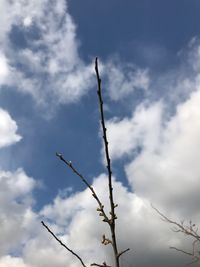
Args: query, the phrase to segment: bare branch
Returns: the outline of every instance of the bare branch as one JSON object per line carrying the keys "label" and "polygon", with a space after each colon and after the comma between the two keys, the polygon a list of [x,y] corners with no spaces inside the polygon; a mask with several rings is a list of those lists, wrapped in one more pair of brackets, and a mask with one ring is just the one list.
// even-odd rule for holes
{"label": "bare branch", "polygon": [[91,266],[95,266],[104,267],[112,267],[108,265],[107,266],[106,262],[103,262],[103,264],[100,264],[92,263]]}
{"label": "bare branch", "polygon": [[198,233],[197,234],[197,230],[194,227],[197,225],[191,223],[193,222],[190,222],[189,226],[184,224],[184,221],[180,222],[182,223],[177,223],[177,222],[170,219],[163,214],[157,209],[152,205],[151,205],[154,210],[159,214],[164,221],[169,223],[177,227],[178,228],[173,230],[176,232],[181,232],[187,235],[191,236],[196,239],[200,241],[200,237]]}
{"label": "bare branch", "polygon": [[87,267],[86,266],[80,256],[68,247],[54,234],[46,224],[42,221],[41,222],[42,224],[47,230],[60,244],[62,246],[76,257],[81,263],[83,267]]}
{"label": "bare branch", "polygon": [[189,263],[187,263],[187,265],[191,265],[199,261],[200,259],[197,257],[195,257],[194,261],[193,261]]}
{"label": "bare branch", "polygon": [[199,240],[194,240],[192,246],[193,246],[193,250],[192,251],[194,252],[192,252],[194,256],[195,252],[195,246],[198,241]]}
{"label": "bare branch", "polygon": [[[101,88],[101,79],[99,74],[98,65],[98,58],[96,58],[95,63],[95,69],[98,87],[97,90],[99,104],[101,124],[103,133],[103,140],[104,146],[107,165],[108,177],[108,185],[110,205],[110,209],[109,216],[104,212],[104,206],[97,195],[94,189],[87,180],[73,165],[71,161],[67,161],[60,152],[55,155],[68,166],[82,181],[91,192],[93,197],[94,197],[98,204],[97,212],[99,212],[99,216],[103,217],[102,221],[107,222],[110,228],[111,235],[111,239],[107,238],[104,234],[102,237],[102,244],[106,245],[111,244],[113,249],[115,261],[115,267],[120,267],[119,261],[119,257],[123,254],[129,250],[129,248],[118,253],[115,228],[115,221],[117,217],[115,213],[115,208],[119,205],[114,203],[113,192],[112,177],[111,160],[109,154],[107,134],[107,130],[105,124],[102,93]],[[43,225],[59,243],[80,260],[81,264],[86,267],[82,260],[75,252],[70,249],[59,239],[57,237],[45,224],[46,223],[42,222]],[[91,266],[108,267],[112,267],[103,262],[103,264],[92,263]]]}
{"label": "bare branch", "polygon": [[193,254],[189,252],[185,251],[181,249],[179,249],[175,247],[171,247],[169,248],[173,249],[177,251],[185,254],[193,257],[195,259],[191,262],[187,263],[187,265],[190,265],[195,263],[199,261],[200,259],[200,257],[196,256]]}
{"label": "bare branch", "polygon": [[118,258],[128,251],[130,250],[130,248],[126,248],[128,249],[122,251],[118,254]]}
{"label": "bare branch", "polygon": [[181,252],[190,256],[195,256],[191,253],[175,247],[170,247],[170,249],[173,249],[177,251]]}
{"label": "bare branch", "polygon": [[97,202],[99,206],[97,209],[100,213],[104,218],[103,221],[109,223],[110,225],[110,221],[104,210],[104,206],[97,195],[94,189],[88,182],[84,176],[78,172],[76,168],[72,165],[72,163],[65,160],[62,154],[58,153],[56,153],[56,156],[62,161],[77,175],[90,190],[92,192],[92,196],[94,197]]}
{"label": "bare branch", "polygon": [[152,205],[152,207],[161,217],[161,219],[168,223],[176,227],[171,229],[173,230],[173,231],[178,233],[182,233],[186,236],[193,238],[192,247],[192,252],[186,251],[182,249],[180,249],[176,247],[170,247],[170,248],[182,253],[186,254],[186,255],[190,256],[195,260],[189,263],[190,264],[192,264],[198,261],[200,261],[200,251],[195,249],[198,242],[200,245],[200,236],[198,233],[198,227],[190,220],[191,221],[187,224],[183,221],[182,221],[179,223],[170,219],[162,213]]}
{"label": "bare branch", "polygon": [[95,61],[95,68],[97,80],[97,83],[98,87],[97,92],[99,100],[99,107],[100,111],[101,123],[103,134],[104,147],[105,151],[106,158],[107,164],[108,178],[109,194],[110,204],[111,212],[110,210],[111,218],[110,229],[112,237],[112,244],[115,257],[115,261],[116,267],[119,267],[119,261],[117,243],[116,239],[115,226],[115,221],[117,217],[115,213],[115,206],[113,198],[113,194],[112,177],[111,160],[109,155],[108,142],[107,135],[106,131],[107,131],[105,124],[104,112],[103,105],[102,93],[101,86],[101,79],[99,74],[98,63],[98,58],[96,58]]}

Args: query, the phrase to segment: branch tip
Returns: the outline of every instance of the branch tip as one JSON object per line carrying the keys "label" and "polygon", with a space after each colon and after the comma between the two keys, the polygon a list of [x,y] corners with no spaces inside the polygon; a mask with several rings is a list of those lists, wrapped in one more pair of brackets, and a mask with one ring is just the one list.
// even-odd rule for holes
{"label": "branch tip", "polygon": [[56,152],[56,156],[60,158],[62,158],[63,157],[61,153]]}
{"label": "branch tip", "polygon": [[59,239],[47,225],[42,221],[41,222],[42,224],[47,230],[54,238],[57,242],[72,254],[80,261],[83,267],[87,267],[86,266],[83,261],[81,257],[66,245]]}

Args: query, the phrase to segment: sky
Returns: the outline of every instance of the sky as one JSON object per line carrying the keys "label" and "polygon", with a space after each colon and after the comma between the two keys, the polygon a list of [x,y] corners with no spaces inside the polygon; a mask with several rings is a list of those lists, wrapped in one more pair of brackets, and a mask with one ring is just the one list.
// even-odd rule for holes
{"label": "sky", "polygon": [[186,256],[169,249],[170,245],[191,250],[191,241],[179,233],[174,233],[169,225],[163,222],[158,214],[152,209],[151,203],[168,217],[178,221],[192,221],[197,224],[200,222],[199,204],[200,200],[200,148],[200,19],[199,14],[200,2],[196,0],[175,0],[171,1],[157,0],[103,0],[99,2],[92,0],[79,1],[75,0],[0,0],[0,229],[0,267],[79,267],[80,263],[57,243],[42,226],[40,221],[44,220],[65,244],[79,253],[88,267],[92,262],[112,264],[112,252],[110,247],[101,245],[101,238],[104,233],[110,235],[106,225],[102,223],[96,211],[97,206],[89,191],[73,173],[55,156],[56,152],[62,153],[87,178],[108,210],[107,177],[105,165],[97,95],[97,85],[94,68],[95,57],[99,57],[99,68],[101,77],[107,130],[112,164],[115,202],[118,204],[116,225],[119,250],[129,247],[130,251],[121,257],[121,267],[154,267],[161,266],[182,267],[191,260]]}

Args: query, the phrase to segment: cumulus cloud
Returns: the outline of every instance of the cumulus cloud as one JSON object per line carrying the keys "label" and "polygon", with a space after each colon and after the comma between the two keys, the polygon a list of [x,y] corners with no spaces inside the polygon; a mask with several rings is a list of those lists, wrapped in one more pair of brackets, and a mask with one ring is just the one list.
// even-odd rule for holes
{"label": "cumulus cloud", "polygon": [[[180,260],[172,253],[168,249],[169,243],[181,245],[181,240],[176,237],[169,231],[168,226],[160,222],[160,219],[152,210],[147,200],[137,196],[135,193],[128,192],[126,188],[119,182],[114,181],[114,191],[116,200],[119,205],[117,209],[118,220],[116,222],[119,244],[119,251],[128,247],[132,250],[122,258],[123,266],[136,265],[145,266],[150,259],[152,263],[165,266],[182,266],[184,259]],[[105,259],[108,264],[112,264],[112,252],[111,248],[101,245],[101,236],[105,234],[110,238],[110,234],[106,224],[101,222],[101,217],[95,212],[97,205],[87,188],[85,191],[75,193],[68,197],[57,196],[53,203],[44,207],[40,214],[46,220],[57,235],[71,248],[72,248],[81,255],[87,265],[93,262],[102,263]],[[45,237],[44,232],[42,235],[30,241],[25,250],[25,257],[28,263],[34,266],[46,266],[47,259],[47,255],[54,255],[52,260],[48,263],[53,267],[55,265],[61,267],[65,264],[76,267],[79,266],[79,262],[67,252],[65,255],[59,245],[55,246],[56,241],[52,239],[50,235]],[[104,204],[109,202],[108,195],[104,193],[107,191],[107,178],[104,173],[94,180],[93,186]],[[107,213],[110,210],[106,208]]]}
{"label": "cumulus cloud", "polygon": [[106,75],[108,80],[106,85],[109,89],[109,94],[112,100],[118,101],[131,95],[134,91],[139,89],[142,90],[146,90],[149,88],[150,80],[148,69],[142,69],[137,67],[130,63],[129,64],[125,64],[121,62],[115,60],[113,61],[109,61],[106,65]]}
{"label": "cumulus cloud", "polygon": [[198,160],[199,156],[199,152],[198,148],[200,144],[199,141],[200,128],[199,119],[200,112],[199,108],[200,102],[200,90],[192,93],[189,99],[183,103],[178,105],[174,116],[167,121],[164,126],[160,125],[159,137],[156,143],[152,142],[153,147],[150,151],[149,147],[145,147],[135,160],[126,167],[127,175],[130,182],[134,187],[137,193],[144,197],[148,197],[154,202],[167,206],[169,210],[176,210],[183,213],[185,215],[194,216],[197,212],[197,207],[200,200],[198,191],[199,185],[199,172],[200,172]]}
{"label": "cumulus cloud", "polygon": [[[112,265],[112,251],[110,247],[103,246],[101,243],[101,238],[103,234],[110,236],[109,230],[106,224],[101,222],[101,218],[96,211],[97,204],[92,197],[90,192],[87,188],[81,192],[77,192],[67,196],[58,195],[54,200],[52,204],[47,205],[37,214],[32,211],[32,202],[30,199],[30,195],[35,185],[34,180],[26,175],[23,170],[19,170],[15,173],[7,172],[2,172],[0,177],[1,189],[7,194],[1,194],[1,216],[1,229],[4,234],[1,238],[1,249],[0,266],[27,267],[63,267],[67,265],[74,267],[80,266],[79,261],[70,253],[60,246],[44,228],[39,227],[41,218],[46,222],[62,241],[79,254],[87,265],[93,262],[101,263],[105,260]],[[171,253],[167,247],[172,244],[177,245],[182,244],[180,239],[173,235],[174,233],[169,232],[168,226],[160,222],[160,218],[154,213],[146,199],[140,197],[136,194],[128,191],[121,183],[114,180],[114,191],[116,202],[120,205],[117,209],[117,234],[119,242],[119,249],[122,250],[128,247],[132,250],[127,255],[122,257],[123,266],[135,265],[146,266],[147,262],[165,266],[182,266],[184,259],[179,261],[176,255]],[[109,209],[106,205],[109,201],[107,193],[107,178],[105,173],[94,179],[92,184],[106,208],[107,213]],[[8,254],[14,251],[18,253],[18,257]],[[5,225],[3,222],[2,216],[4,216]]]}
{"label": "cumulus cloud", "polygon": [[17,133],[18,128],[17,124],[11,117],[8,112],[0,108],[0,148],[6,146],[10,145],[17,142],[21,140],[22,137],[18,134]]}
{"label": "cumulus cloud", "polygon": [[[141,104],[137,107],[131,117],[121,119],[115,118],[107,122],[110,145],[111,156],[113,160],[122,158],[124,156],[129,156],[130,163],[126,165],[126,173],[131,186],[140,197],[149,199],[150,201],[159,205],[168,212],[172,212],[188,218],[191,216],[195,219],[199,219],[198,207],[199,199],[198,189],[199,187],[199,163],[198,165],[199,152],[198,148],[200,131],[199,124],[199,116],[200,112],[199,108],[200,102],[199,76],[198,72],[193,75],[193,80],[185,76],[185,82],[187,79],[187,85],[190,89],[190,94],[188,99],[181,102],[177,105],[173,114],[166,116],[166,108],[167,104],[163,100],[158,102]],[[174,89],[175,92],[183,83],[183,79]]]}
{"label": "cumulus cloud", "polygon": [[5,256],[1,258],[0,259],[0,267],[28,267],[28,265],[25,265],[25,264],[22,258],[16,257],[11,257],[10,255],[6,255],[8,256]]}
{"label": "cumulus cloud", "polygon": [[[110,143],[111,156],[115,161],[127,155],[129,163],[126,163],[125,169],[130,185],[140,198],[147,199],[160,207],[164,211],[178,218],[191,218],[199,222],[200,215],[198,211],[199,196],[198,192],[199,184],[199,166],[198,162],[199,154],[199,138],[200,130],[199,125],[200,105],[199,60],[199,43],[197,39],[193,39],[189,45],[189,52],[186,56],[184,50],[179,54],[187,58],[187,66],[181,66],[176,71],[176,78],[173,73],[165,75],[165,88],[169,87],[169,92],[166,92],[161,100],[152,102],[147,100],[134,109],[132,116],[123,118],[115,118],[108,121],[108,132]],[[165,101],[173,97],[176,101]],[[168,98],[165,95],[170,94]]]}
{"label": "cumulus cloud", "polygon": [[155,143],[159,140],[160,136],[159,137],[162,118],[163,106],[162,102],[160,102],[149,105],[142,104],[137,107],[131,118],[124,118],[120,120],[119,118],[114,118],[108,121],[107,120],[107,125],[110,143],[110,152],[112,160],[119,159],[124,156],[129,156],[135,152],[135,148],[139,147],[140,149],[147,148],[150,150],[154,148]]}
{"label": "cumulus cloud", "polygon": [[76,101],[91,88],[93,81],[93,71],[91,66],[84,63],[79,56],[78,49],[79,43],[76,37],[76,27],[74,22],[68,12],[66,1],[60,0],[52,5],[51,0],[44,1],[1,1],[1,25],[6,26],[0,28],[2,54],[0,57],[0,63],[3,67],[0,76],[1,85],[5,84],[12,88],[16,88],[21,92],[29,94],[35,99],[37,103],[44,106],[50,103],[56,105],[56,103],[67,103]]}
{"label": "cumulus cloud", "polygon": [[[200,119],[199,52],[199,45],[194,46],[193,40],[190,48],[193,52],[190,56],[190,71],[187,76],[186,69],[182,68],[178,71],[178,77],[171,82],[173,75],[164,77],[166,87],[177,96],[183,94],[186,99],[179,101],[178,105],[174,107],[174,111],[166,116],[166,109],[167,103],[164,98],[158,101],[141,103],[133,112],[130,117],[112,119],[107,122],[111,156],[114,161],[128,156],[128,162],[125,167],[126,174],[133,192],[129,192],[121,183],[114,180],[114,191],[116,201],[119,205],[117,212],[117,230],[120,250],[130,247],[131,251],[122,257],[122,266],[146,266],[150,264],[154,266],[182,266],[187,260],[168,250],[168,246],[184,247],[183,237],[170,231],[168,225],[164,224],[150,206],[150,202],[157,206],[166,214],[178,220],[191,218],[198,222],[200,218],[200,214],[198,210],[199,196],[199,151]],[[16,86],[19,91],[32,95],[38,104],[45,105],[48,100],[63,103],[73,102],[79,99],[92,85],[91,66],[84,63],[79,57],[75,26],[71,17],[67,12],[66,2],[61,0],[52,5],[50,0],[41,1],[0,1],[0,10],[4,11],[0,17],[0,37],[2,49],[0,56],[0,85],[6,84],[12,87]],[[97,206],[88,189],[65,196],[58,194],[51,204],[45,205],[37,214],[33,208],[34,201],[32,193],[36,185],[35,180],[27,175],[22,168],[14,172],[0,170],[0,224],[1,228],[0,249],[0,267],[62,267],[67,266],[78,267],[79,263],[72,255],[64,250],[43,228],[39,226],[41,217],[48,224],[63,241],[82,256],[86,263],[106,261],[111,264],[112,254],[110,249],[102,246],[100,242],[102,234],[110,235],[108,229],[104,223],[100,223],[98,214],[94,212]],[[129,95],[136,89],[149,89],[149,81],[148,70],[141,70],[129,65],[117,65],[107,63],[111,71],[108,82],[110,89],[110,95],[113,100],[119,100]],[[2,147],[18,141],[22,138],[17,133],[17,125],[6,111],[0,109],[0,138]],[[107,188],[107,178],[103,174],[94,179],[93,185],[96,189],[103,203],[108,203]],[[12,35],[16,32],[23,37],[24,43],[17,46],[17,37]]]}
{"label": "cumulus cloud", "polygon": [[27,176],[23,169],[19,169],[14,172],[4,171],[0,171],[0,219],[1,231],[0,248],[0,252],[1,256],[8,252],[12,252],[15,248],[16,251],[27,239],[27,235],[31,233],[34,227],[34,221],[36,216],[30,207],[33,203],[33,199],[31,195],[32,191],[36,185],[36,181],[32,178]]}
{"label": "cumulus cloud", "polygon": [[9,66],[6,58],[5,55],[0,52],[0,86],[5,83],[5,81],[9,74]]}
{"label": "cumulus cloud", "polygon": [[0,171],[0,224],[1,228],[0,249],[0,266],[3,267],[7,266],[10,267],[42,267],[48,266],[52,267],[54,266],[65,267],[67,261],[66,252],[61,249],[57,244],[42,227],[41,222],[40,224],[41,217],[38,213],[34,212],[34,204],[33,191],[37,186],[36,180],[26,174],[23,169],[19,169],[15,172],[7,171]]}
{"label": "cumulus cloud", "polygon": [[[80,43],[76,35],[76,25],[68,11],[66,0],[60,0],[53,4],[51,0],[39,1],[21,1],[1,1],[0,16],[0,31],[1,43],[0,64],[1,68],[0,75],[0,86],[8,88],[16,89],[21,93],[31,95],[39,106],[46,107],[53,107],[63,103],[71,103],[77,101],[95,85],[95,79],[93,62],[86,64],[81,58],[79,54],[79,47]],[[105,77],[109,90],[109,94],[112,99],[118,101],[128,96],[137,89],[147,90],[149,86],[150,80],[148,70],[138,68],[132,64],[121,63],[117,60],[113,59],[102,63],[102,68],[106,68]]]}

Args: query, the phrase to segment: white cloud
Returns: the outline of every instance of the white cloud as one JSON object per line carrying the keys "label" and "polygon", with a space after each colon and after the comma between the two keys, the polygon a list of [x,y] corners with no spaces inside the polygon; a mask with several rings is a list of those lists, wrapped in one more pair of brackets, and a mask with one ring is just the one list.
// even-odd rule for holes
{"label": "white cloud", "polygon": [[[37,104],[44,107],[55,106],[61,103],[70,103],[78,100],[91,89],[95,82],[94,68],[93,63],[86,64],[81,58],[79,54],[79,47],[80,43],[76,35],[76,27],[74,22],[68,11],[66,1],[62,0],[57,1],[52,5],[51,0],[39,1],[8,1],[1,1],[0,12],[0,24],[4,26],[0,28],[0,32],[2,52],[2,58],[0,55],[0,64],[3,64],[2,73],[0,73],[0,86],[7,85],[11,88],[16,89],[20,92],[31,95],[35,100]],[[122,64],[116,60],[113,60],[102,63],[106,71],[107,86],[109,89],[109,95],[114,100],[120,100],[128,96],[136,89],[140,89],[147,90],[150,82],[149,74],[147,69],[141,69],[136,67],[132,64]],[[19,45],[19,37],[22,41]],[[19,36],[14,34],[18,32]]]}
{"label": "white cloud", "polygon": [[4,84],[5,81],[9,74],[9,66],[6,58],[5,55],[0,52],[0,87],[3,83]]}
{"label": "white cloud", "polygon": [[25,27],[30,27],[32,24],[32,18],[30,16],[26,16],[28,17],[25,17],[23,23]]}
{"label": "white cloud", "polygon": [[18,250],[27,239],[27,235],[30,235],[34,228],[36,215],[34,213],[31,208],[33,201],[31,193],[35,186],[36,186],[36,182],[30,177],[28,177],[22,169],[19,169],[15,172],[10,172],[0,171],[0,221],[1,229],[0,250],[0,254],[3,255],[8,252],[13,251],[13,249]]}
{"label": "white cloud", "polygon": [[[29,198],[35,184],[34,180],[26,175],[23,170],[19,170],[15,173],[7,172],[2,172],[0,176],[1,200],[1,232],[1,251],[0,266],[19,267],[63,267],[67,265],[74,267],[80,266],[79,261],[70,253],[60,246],[56,240],[41,226],[40,221],[41,215],[44,220],[58,236],[60,239],[81,256],[87,265],[93,262],[101,263],[105,260],[111,264],[112,254],[111,248],[102,245],[101,240],[102,234],[110,235],[107,225],[102,222],[96,210],[97,204],[92,197],[88,189],[65,197],[57,196],[52,204],[46,206],[36,215],[32,210],[32,203]],[[131,250],[123,258],[123,263],[129,264],[133,263],[144,267],[149,262],[165,266],[182,266],[184,259],[180,262],[176,256],[169,251],[168,247],[171,243],[181,245],[181,240],[168,230],[168,226],[162,223],[159,218],[152,210],[148,202],[135,194],[130,192],[119,182],[114,181],[114,193],[116,201],[119,205],[117,212],[118,219],[116,222],[118,240],[120,250],[130,247]],[[109,202],[107,193],[107,177],[103,174],[95,179],[93,185],[100,198],[106,207]],[[18,251],[19,257],[13,257],[8,253],[14,251]],[[145,257],[142,256],[145,250]],[[108,206],[105,210],[109,211]],[[2,219],[4,215],[4,222]]]}
{"label": "white cloud", "polygon": [[[200,95],[198,57],[192,60],[193,70],[192,80],[184,70],[174,82],[174,94],[184,91],[193,91],[189,99],[183,101],[176,107],[176,111],[169,119],[165,114],[165,101],[141,104],[129,118],[116,118],[108,121],[108,130],[112,160],[116,160],[128,155],[130,163],[126,165],[126,173],[131,186],[135,193],[129,192],[121,183],[114,181],[115,198],[119,206],[118,211],[117,230],[120,250],[130,246],[131,250],[123,259],[123,265],[181,266],[186,262],[185,258],[180,258],[168,250],[168,246],[172,245],[183,246],[183,237],[175,235],[166,224],[162,223],[148,203],[152,202],[168,215],[180,219],[190,217],[198,222],[200,218],[199,207],[199,175],[200,171],[198,162],[199,156],[200,116]],[[92,73],[90,65],[85,65],[78,55],[78,45],[74,23],[69,14],[65,12],[66,4],[64,0],[52,5],[50,0],[42,1],[0,1],[0,10],[4,11],[0,17],[0,37],[3,50],[0,58],[3,70],[0,74],[1,83],[7,83],[13,86],[19,81],[18,90],[32,95],[38,104],[46,105],[49,100],[61,103],[76,101],[91,87],[92,82],[91,77]],[[39,223],[41,216],[61,238],[65,242],[85,259],[87,264],[96,261],[100,263],[106,258],[110,263],[111,251],[101,245],[100,240],[103,233],[109,234],[106,225],[100,222],[95,203],[87,189],[81,192],[65,197],[58,195],[51,204],[47,205],[38,213],[33,211],[33,201],[32,192],[36,185],[35,180],[27,175],[22,168],[14,172],[0,171],[0,224],[1,228],[0,249],[0,267],[63,267],[67,265],[73,267],[78,267],[79,263],[72,255],[64,250],[42,227]],[[149,83],[148,71],[137,69],[131,65],[119,67],[107,64],[112,69],[109,84],[111,89],[110,94],[113,100],[118,100],[131,94],[135,88],[148,89]],[[3,146],[19,141],[21,137],[16,134],[17,128],[16,124],[7,112],[0,109],[0,139]],[[25,37],[32,41],[31,45],[16,49],[10,39],[10,34],[14,24]],[[94,186],[103,202],[108,204],[107,187],[107,180],[104,174],[94,180]],[[41,36],[27,38],[37,29]],[[16,67],[17,62],[21,64],[21,68]],[[164,86],[173,85],[167,82]],[[20,257],[12,257],[13,253]]]}
{"label": "white cloud", "polygon": [[12,257],[9,255],[7,256],[5,256],[0,259],[0,267],[28,267],[28,265],[25,265],[25,264],[22,258],[16,257]]}
{"label": "white cloud", "polygon": [[66,266],[66,251],[62,249],[42,226],[40,222],[41,219],[39,215],[33,211],[34,200],[32,194],[34,189],[37,185],[37,182],[26,174],[22,169],[18,169],[16,172],[0,171],[0,224],[1,228],[0,249],[0,267],[48,267],[46,266],[53,267],[55,266],[62,267]]}
{"label": "white cloud", "polygon": [[159,140],[160,129],[161,125],[162,117],[162,103],[158,102],[153,104],[149,106],[144,104],[139,105],[131,118],[124,118],[121,120],[117,118],[112,119],[107,121],[108,135],[110,141],[110,145],[109,145],[111,157],[113,159],[118,159],[126,155],[131,155],[134,151],[136,147],[152,149]]}
{"label": "white cloud", "polygon": [[137,89],[147,90],[149,86],[150,82],[150,79],[149,74],[147,69],[141,69],[137,67],[132,64],[124,64],[120,62],[111,61],[106,64],[106,73],[105,73],[108,79],[108,81],[106,87],[108,87],[108,91],[111,98],[113,100],[117,101],[129,96]]}
{"label": "white cloud", "polygon": [[18,128],[17,124],[16,123],[11,117],[8,112],[0,108],[0,148],[6,146],[10,145],[17,142],[21,140],[22,137],[16,133]]}
{"label": "white cloud", "polygon": [[[93,81],[93,71],[90,65],[86,65],[79,56],[78,52],[79,42],[76,37],[76,27],[71,17],[68,12],[65,0],[58,0],[53,6],[50,0],[40,1],[18,1],[17,2],[5,1],[1,2],[0,16],[2,25],[5,25],[0,30],[2,52],[8,60],[9,64],[5,62],[5,57],[0,57],[0,64],[3,64],[2,73],[0,73],[0,79],[1,83],[17,89],[21,92],[30,94],[36,101],[40,105],[46,106],[50,104],[55,105],[62,103],[67,103],[76,101],[91,88]],[[15,36],[16,31],[20,34],[20,38],[25,41],[18,45],[17,42],[19,37]],[[7,73],[9,68],[10,70],[8,79],[3,78]]]}
{"label": "white cloud", "polygon": [[157,139],[157,143],[152,142],[154,148],[150,150],[146,146],[139,156],[130,164],[126,168],[129,181],[134,187],[137,193],[143,197],[148,197],[152,201],[168,207],[168,209],[182,211],[184,215],[193,216],[197,213],[197,204],[200,200],[198,191],[199,185],[199,172],[200,172],[198,159],[200,155],[198,148],[200,144],[199,138],[200,130],[199,116],[200,114],[200,90],[192,93],[190,99],[178,105],[174,116],[162,126],[160,126],[160,139]]}
{"label": "white cloud", "polygon": [[[165,88],[169,87],[169,91],[170,97],[176,100],[167,102],[165,97],[159,102],[145,102],[137,107],[131,117],[126,117],[121,119],[117,118],[108,121],[107,125],[110,144],[111,157],[113,160],[120,159],[125,156],[129,157],[125,168],[129,182],[136,194],[143,199],[147,199],[157,205],[164,211],[175,216],[177,218],[184,218],[188,219],[199,220],[200,216],[198,212],[199,194],[198,190],[199,186],[199,173],[200,171],[198,162],[199,154],[199,144],[200,126],[199,122],[200,108],[200,86],[199,73],[198,60],[198,43],[193,44],[187,60],[188,66],[181,67],[175,71],[177,77],[173,74],[165,76]],[[177,104],[173,108],[173,112],[169,113],[172,103]],[[186,71],[191,67],[190,72]]]}
{"label": "white cloud", "polygon": [[[168,225],[162,223],[159,217],[154,212],[147,201],[130,192],[118,182],[114,182],[114,192],[116,201],[119,205],[116,212],[119,219],[116,222],[120,250],[124,249],[128,247],[131,249],[123,258],[123,263],[130,264],[134,264],[142,266],[146,266],[147,262],[155,263],[159,265],[168,266],[175,263],[175,266],[182,266],[185,259],[180,260],[173,253],[168,250],[168,247],[171,243],[181,245],[182,241],[169,231]],[[101,221],[101,219],[95,211],[97,206],[88,189],[82,192],[74,194],[69,197],[63,198],[59,196],[55,199],[53,204],[45,207],[41,212],[46,219],[51,221],[51,227],[68,246],[75,249],[82,257],[87,265],[93,262],[101,263],[105,260],[111,264],[112,254],[111,248],[101,245],[101,238],[104,233],[109,237],[110,235],[107,225]],[[46,266],[46,254],[51,254],[55,253],[52,249],[52,240],[50,236],[48,242],[44,237],[31,241],[27,247],[27,256],[28,262],[34,262],[34,266]],[[104,174],[95,179],[93,185],[103,203],[107,205],[109,202],[108,195],[104,193],[107,192],[107,179]],[[79,262],[66,251],[66,255],[62,254],[58,248],[59,244],[54,257],[52,266],[63,267],[64,262],[71,266],[78,266]],[[37,253],[38,257],[33,256]],[[145,256],[142,257],[145,250]],[[56,220],[56,227],[54,224]]]}

